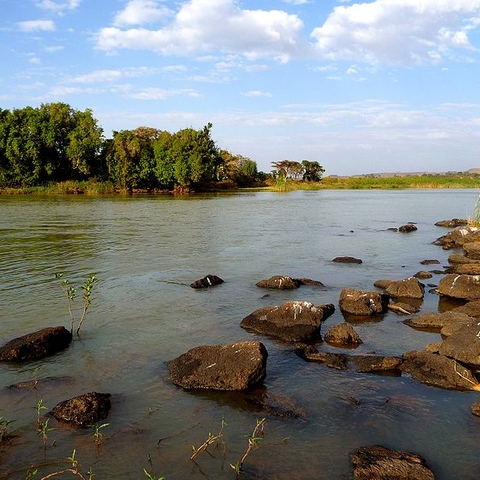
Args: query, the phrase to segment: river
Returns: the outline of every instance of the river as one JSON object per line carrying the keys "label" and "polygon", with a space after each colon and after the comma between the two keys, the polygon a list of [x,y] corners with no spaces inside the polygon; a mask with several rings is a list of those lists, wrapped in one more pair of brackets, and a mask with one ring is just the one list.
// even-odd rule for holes
{"label": "river", "polygon": [[[106,197],[72,196],[52,197],[0,196],[0,344],[44,326],[69,325],[67,304],[54,273],[59,272],[78,286],[94,271],[98,278],[91,307],[79,336],[66,351],[48,359],[23,365],[0,364],[0,418],[15,420],[8,429],[16,436],[9,445],[0,447],[0,478],[25,478],[25,468],[67,459],[75,449],[83,473],[91,468],[97,479],[146,479],[145,470],[164,479],[220,479],[236,477],[230,465],[240,459],[257,420],[266,416],[265,439],[248,457],[244,466],[259,475],[255,478],[341,480],[352,476],[347,454],[357,447],[375,444],[412,451],[424,456],[438,480],[477,479],[480,468],[480,420],[469,412],[479,393],[446,391],[422,385],[407,376],[393,377],[338,371],[298,358],[291,346],[244,331],[239,325],[242,319],[259,307],[279,304],[289,300],[306,300],[315,304],[334,303],[338,309],[321,330],[344,320],[337,306],[342,287],[372,290],[377,279],[402,279],[426,268],[419,261],[435,258],[446,266],[449,253],[431,243],[448,230],[433,225],[439,220],[471,216],[479,193],[473,190],[333,191],[260,192],[179,197],[159,196]],[[299,418],[278,418],[245,406],[241,394],[188,392],[169,383],[166,363],[194,346],[219,344],[252,338],[263,341],[268,351],[266,394],[272,399],[285,398],[304,414]],[[91,391],[112,393],[112,406],[101,446],[94,446],[92,431],[67,428],[50,419],[46,451],[36,429],[38,400],[50,410],[57,402]],[[390,311],[380,320],[354,324],[364,343],[353,352],[398,355],[439,340],[439,335],[411,330],[401,322],[405,319]],[[325,288],[304,286],[294,291],[263,291],[254,283],[277,274],[320,280]],[[191,449],[219,430],[224,418],[223,443],[190,461]],[[194,290],[188,284],[208,274],[219,275],[226,283],[210,289]],[[437,295],[426,292],[421,313],[443,309]],[[8,389],[9,384],[52,376],[34,389]],[[419,230],[406,235],[387,229],[415,221]],[[363,259],[360,265],[332,263],[332,259],[343,254]],[[39,475],[62,469],[58,464],[40,468]],[[74,304],[77,317],[81,311],[81,290]],[[438,284],[438,273],[426,283]]]}

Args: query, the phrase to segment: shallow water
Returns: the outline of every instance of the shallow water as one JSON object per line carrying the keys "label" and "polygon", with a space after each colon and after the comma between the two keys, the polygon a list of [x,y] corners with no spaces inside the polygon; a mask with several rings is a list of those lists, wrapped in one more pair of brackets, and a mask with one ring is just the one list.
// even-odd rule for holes
{"label": "shallow water", "polygon": [[[48,325],[69,325],[66,302],[53,274],[60,271],[70,280],[81,283],[93,271],[100,278],[93,295],[94,301],[80,336],[69,349],[47,360],[21,365],[0,365],[0,416],[16,420],[8,429],[18,436],[0,450],[0,478],[25,478],[26,466],[65,459],[75,450],[84,472],[91,467],[97,478],[145,478],[143,469],[166,478],[235,478],[230,465],[241,458],[257,419],[264,415],[247,404],[243,394],[186,392],[168,383],[165,363],[192,347],[256,338],[264,342],[269,353],[265,391],[270,397],[285,396],[304,416],[286,419],[267,416],[265,440],[260,448],[250,454],[244,466],[255,478],[344,479],[351,475],[347,453],[360,446],[376,444],[423,454],[438,479],[476,479],[480,470],[480,421],[470,413],[470,405],[479,398],[477,393],[449,392],[419,384],[408,377],[377,376],[341,372],[301,360],[289,346],[245,331],[239,327],[241,319],[257,308],[293,300],[338,304],[339,291],[344,287],[372,290],[374,280],[406,278],[420,270],[443,267],[449,254],[431,242],[447,231],[433,225],[438,220],[470,216],[479,192],[468,190],[417,190],[413,191],[334,191],[208,195],[180,198],[157,196],[125,197],[0,197],[0,343]],[[93,390],[112,393],[112,409],[102,432],[106,437],[99,450],[93,443],[92,432],[67,429],[51,421],[46,452],[36,430],[36,404],[40,398],[49,409],[62,400]],[[382,320],[354,325],[364,342],[354,353],[400,354],[438,340],[438,335],[410,330],[395,313],[387,313]],[[254,284],[277,273],[320,280],[326,288],[302,287],[295,291],[263,291]],[[223,416],[227,424],[224,431],[225,448],[200,455],[195,463],[189,461],[192,445],[200,445],[210,432],[217,433]],[[193,290],[187,285],[209,273],[221,276],[226,283],[208,290]],[[36,377],[68,377],[40,384],[36,389],[19,390],[3,388],[18,382]],[[427,292],[421,312],[443,309],[437,296]],[[419,231],[406,235],[386,230],[414,221]],[[340,254],[362,258],[362,265],[331,263]],[[338,309],[322,329],[344,320]],[[421,266],[423,259],[439,259],[441,266]],[[439,283],[439,274],[427,283]]]}

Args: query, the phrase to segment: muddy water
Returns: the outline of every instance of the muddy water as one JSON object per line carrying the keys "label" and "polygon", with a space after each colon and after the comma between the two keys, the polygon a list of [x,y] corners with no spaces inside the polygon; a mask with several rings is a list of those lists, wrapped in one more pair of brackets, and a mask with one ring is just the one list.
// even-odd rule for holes
{"label": "muddy water", "polygon": [[[238,323],[256,308],[292,300],[337,304],[341,287],[372,289],[375,279],[402,279],[424,268],[419,261],[436,258],[445,266],[448,253],[431,243],[446,231],[433,225],[437,220],[472,215],[478,192],[470,190],[422,191],[333,191],[195,196],[187,198],[155,197],[0,197],[0,343],[48,325],[70,325],[66,303],[54,278],[56,272],[79,284],[93,271],[99,279],[90,311],[79,338],[67,350],[47,360],[20,365],[0,365],[0,417],[15,420],[8,428],[15,437],[0,449],[0,478],[24,478],[28,465],[42,465],[39,475],[62,468],[51,463],[69,458],[74,448],[83,472],[91,468],[98,478],[146,478],[143,469],[167,479],[235,478],[230,465],[241,458],[257,419],[266,416],[240,394],[186,392],[168,383],[165,363],[194,346],[257,338],[264,342],[269,353],[264,394],[296,416],[267,416],[263,445],[249,455],[244,467],[263,478],[328,479],[350,478],[349,451],[372,443],[423,454],[438,479],[476,479],[480,470],[479,449],[480,421],[470,413],[470,405],[479,398],[477,393],[449,392],[421,385],[408,377],[362,375],[337,371],[299,359],[289,346],[243,331]],[[50,419],[46,451],[36,429],[38,400],[50,408],[60,401],[92,390],[112,393],[112,408],[101,447],[95,447],[91,430],[68,429]],[[418,349],[440,338],[436,335],[412,330],[402,324],[403,317],[388,312],[382,320],[354,325],[364,342],[355,352],[400,355],[406,350]],[[311,278],[325,283],[325,288],[303,287],[295,291],[261,291],[254,285],[258,280],[277,274]],[[192,448],[220,429],[222,418],[226,421],[222,446],[189,462]],[[212,289],[197,291],[187,285],[209,273],[221,276],[226,283]],[[436,295],[426,293],[421,312],[446,308]],[[417,222],[418,231],[407,235],[387,230],[410,221]],[[332,263],[331,259],[344,254],[363,259],[361,266]],[[12,383],[47,378],[34,389],[7,389]],[[338,309],[322,328],[344,320]],[[440,276],[435,274],[430,283],[438,283]],[[74,303],[78,316],[81,301]]]}

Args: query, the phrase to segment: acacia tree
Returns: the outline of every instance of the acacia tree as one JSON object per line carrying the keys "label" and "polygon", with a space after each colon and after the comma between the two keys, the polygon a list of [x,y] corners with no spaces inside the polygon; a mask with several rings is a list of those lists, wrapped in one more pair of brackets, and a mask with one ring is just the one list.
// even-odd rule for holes
{"label": "acacia tree", "polygon": [[304,160],[301,162],[304,168],[303,180],[308,181],[316,182],[320,181],[325,170],[317,161],[310,161]]}

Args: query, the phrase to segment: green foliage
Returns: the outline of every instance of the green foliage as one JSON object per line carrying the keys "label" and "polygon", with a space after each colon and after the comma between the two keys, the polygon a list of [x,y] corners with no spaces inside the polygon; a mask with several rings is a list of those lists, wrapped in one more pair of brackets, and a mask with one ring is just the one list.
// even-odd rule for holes
{"label": "green foliage", "polygon": [[[94,286],[97,282],[96,273],[91,273],[81,288],[84,294],[82,295],[83,303],[82,312],[76,328],[76,334],[79,335],[79,332],[84,322],[89,307],[91,303],[91,297]],[[68,310],[71,322],[71,333],[73,333],[75,326],[75,316],[73,312],[73,302],[76,296],[76,290],[75,286],[71,284],[69,280],[62,280],[63,276],[63,273],[56,273],[55,278],[59,283],[62,290],[67,300]]]}
{"label": "green foliage", "polygon": [[164,480],[164,477],[157,477],[152,474],[145,469],[143,470],[145,475],[148,480]]}
{"label": "green foliage", "polygon": [[104,438],[104,434],[100,432],[100,430],[110,425],[109,423],[105,423],[100,425],[96,424],[92,426],[93,431],[93,435],[94,442],[97,447],[100,447],[103,442]]}
{"label": "green foliage", "polygon": [[0,443],[9,438],[10,436],[8,432],[8,426],[16,420],[9,420],[1,416],[0,417]]}
{"label": "green foliage", "polygon": [[252,451],[260,446],[264,439],[264,430],[265,426],[266,418],[257,419],[256,425],[254,429],[251,434],[247,436],[247,447],[241,459],[233,464],[230,464],[231,468],[235,471],[236,475],[239,476],[243,465],[248,456]]}

